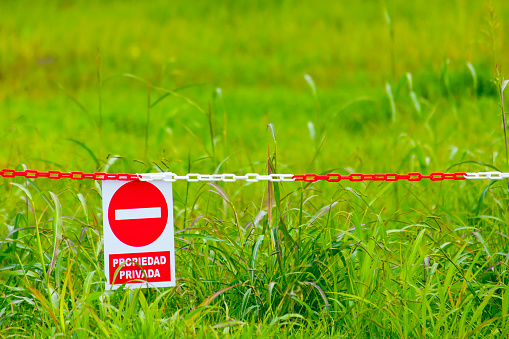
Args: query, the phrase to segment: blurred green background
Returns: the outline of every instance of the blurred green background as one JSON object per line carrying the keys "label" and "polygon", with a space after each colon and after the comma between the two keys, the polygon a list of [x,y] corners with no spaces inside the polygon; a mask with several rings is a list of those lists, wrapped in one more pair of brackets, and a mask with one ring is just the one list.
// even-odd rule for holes
{"label": "blurred green background", "polygon": [[[431,166],[430,170],[442,170],[481,148],[483,155],[474,159],[489,162],[493,157],[491,145],[497,143],[496,151],[500,151],[501,123],[495,88],[491,83],[496,64],[508,65],[508,23],[502,20],[509,12],[509,2],[495,1],[493,7],[497,27],[490,26],[489,3],[481,1],[427,1],[312,2],[306,1],[223,1],[219,2],[153,1],[144,3],[125,1],[82,1],[0,2],[0,101],[2,116],[0,161],[3,168],[23,163],[38,169],[61,167],[67,170],[93,170],[97,165],[80,145],[65,139],[75,139],[91,149],[101,165],[111,153],[125,157],[129,164],[111,171],[150,171],[148,163],[163,160],[175,171],[184,171],[188,152],[194,160],[212,154],[208,113],[210,109],[214,132],[215,161],[197,164],[198,170],[209,171],[225,158],[224,170],[239,171],[265,158],[270,137],[266,125],[272,122],[278,132],[278,153],[290,172],[319,171],[348,167],[358,171],[413,170],[415,165],[406,160],[416,144],[422,144],[424,151],[421,167]],[[150,111],[147,147],[146,141],[148,86],[123,74],[136,75],[154,86],[170,90],[188,86],[179,92],[203,108],[204,114],[183,99],[171,96],[157,103]],[[411,74],[414,92],[421,108],[419,113],[411,97],[407,74]],[[149,95],[152,104],[165,93],[153,88]],[[316,99],[304,77],[310,75],[316,86]],[[310,164],[324,136],[324,141],[316,161]],[[394,109],[387,91],[387,84],[391,87]]]}

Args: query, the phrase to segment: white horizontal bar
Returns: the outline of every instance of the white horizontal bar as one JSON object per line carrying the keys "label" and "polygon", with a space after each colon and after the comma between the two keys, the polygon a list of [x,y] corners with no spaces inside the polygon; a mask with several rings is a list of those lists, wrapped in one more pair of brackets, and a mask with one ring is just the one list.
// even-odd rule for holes
{"label": "white horizontal bar", "polygon": [[125,209],[121,209],[115,210],[115,220],[125,220],[138,219],[157,218],[161,218],[161,207],[152,207],[150,208],[141,208]]}

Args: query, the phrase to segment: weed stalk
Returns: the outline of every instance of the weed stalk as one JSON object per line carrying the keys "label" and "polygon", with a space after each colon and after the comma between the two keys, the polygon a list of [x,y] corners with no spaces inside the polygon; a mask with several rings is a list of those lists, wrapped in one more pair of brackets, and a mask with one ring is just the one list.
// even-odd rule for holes
{"label": "weed stalk", "polygon": [[145,150],[144,155],[145,159],[146,159],[148,152],[148,144],[149,126],[150,120],[151,100],[151,90],[152,86],[150,84],[148,87],[147,110],[146,119],[145,142]]}
{"label": "weed stalk", "polygon": [[99,112],[99,125],[98,123],[99,130],[99,134],[101,140],[102,138],[102,124],[103,120],[102,113],[102,89],[103,81],[102,83],[101,64],[101,55],[99,50],[98,49],[97,56],[97,71],[98,91],[98,102],[99,108],[98,106]]}
{"label": "weed stalk", "polygon": [[[501,67],[497,66],[496,69],[496,75],[493,81],[497,87],[499,93],[500,101],[500,105],[503,122],[504,134],[505,145],[506,155],[506,169],[509,169],[509,155],[507,135],[507,126],[505,113],[504,100],[504,91],[509,81],[505,79],[505,78],[502,74]],[[508,191],[509,189],[509,180],[508,182]]]}

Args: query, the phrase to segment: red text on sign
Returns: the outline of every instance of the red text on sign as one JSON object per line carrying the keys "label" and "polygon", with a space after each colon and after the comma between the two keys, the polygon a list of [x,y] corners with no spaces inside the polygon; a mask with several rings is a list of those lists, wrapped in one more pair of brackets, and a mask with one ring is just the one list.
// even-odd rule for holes
{"label": "red text on sign", "polygon": [[171,274],[170,251],[163,251],[161,252],[129,253],[121,254],[109,254],[109,273],[110,284],[114,284],[150,282],[171,281]]}

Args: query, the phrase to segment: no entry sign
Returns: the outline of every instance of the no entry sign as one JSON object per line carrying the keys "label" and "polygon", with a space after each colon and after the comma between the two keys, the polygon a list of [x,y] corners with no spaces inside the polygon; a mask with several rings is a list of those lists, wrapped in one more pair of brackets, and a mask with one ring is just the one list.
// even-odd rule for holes
{"label": "no entry sign", "polygon": [[171,182],[121,181],[103,181],[103,218],[104,240],[104,258],[107,289],[115,289],[125,283],[128,288],[141,287],[162,287],[175,286],[174,251],[174,237],[172,203]]}

